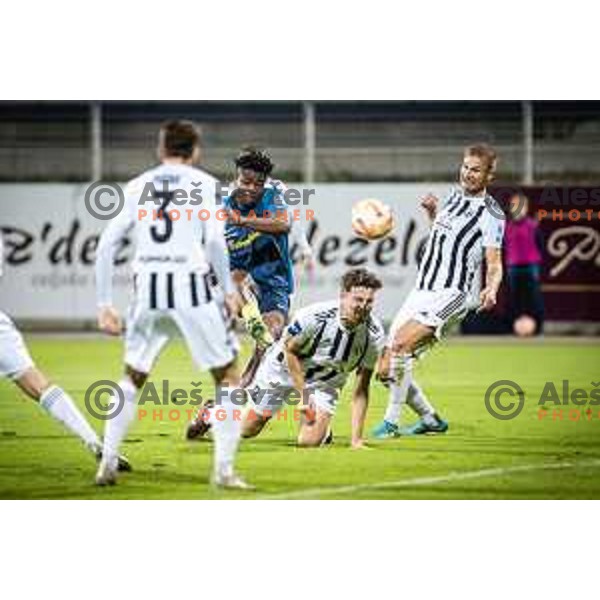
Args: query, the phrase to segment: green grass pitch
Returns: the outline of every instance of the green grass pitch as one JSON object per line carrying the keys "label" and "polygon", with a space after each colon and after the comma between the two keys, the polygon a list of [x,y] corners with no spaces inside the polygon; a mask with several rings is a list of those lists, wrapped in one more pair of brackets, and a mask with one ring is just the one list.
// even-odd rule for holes
{"label": "green grass pitch", "polygon": [[[592,382],[600,382],[600,347],[595,344],[551,339],[527,341],[509,340],[483,341],[455,338],[432,352],[417,368],[417,379],[451,425],[447,435],[374,441],[367,450],[349,450],[350,416],[350,385],[343,396],[334,423],[334,446],[308,450],[294,447],[295,423],[288,421],[274,421],[258,439],[242,442],[238,460],[239,471],[259,489],[253,493],[216,492],[207,485],[213,447],[210,442],[188,442],[183,439],[186,414],[178,421],[165,418],[173,405],[163,407],[165,419],[135,421],[123,448],[134,466],[134,473],[123,475],[115,488],[94,488],[95,461],[34,403],[23,398],[8,380],[0,380],[0,497],[20,499],[110,499],[325,498],[329,499],[560,498],[600,498],[600,406],[592,406],[591,421],[582,406],[579,421],[569,406],[548,407],[563,410],[563,420],[538,417],[538,400],[546,381],[555,381],[560,393],[562,379],[569,379],[571,388],[592,389]],[[58,338],[27,336],[29,347],[39,366],[74,397],[82,408],[85,388],[98,379],[118,380],[121,370],[121,345],[119,341],[100,338]],[[504,378],[518,382],[526,394],[525,410],[514,420],[500,421],[491,417],[484,405],[484,392],[491,383]],[[182,343],[175,343],[162,355],[152,380],[170,379],[172,386],[190,389],[190,382],[198,379]],[[367,431],[382,418],[387,392],[376,382],[373,386]],[[203,375],[205,396],[210,387],[208,377]],[[102,422],[92,421],[99,432]]]}

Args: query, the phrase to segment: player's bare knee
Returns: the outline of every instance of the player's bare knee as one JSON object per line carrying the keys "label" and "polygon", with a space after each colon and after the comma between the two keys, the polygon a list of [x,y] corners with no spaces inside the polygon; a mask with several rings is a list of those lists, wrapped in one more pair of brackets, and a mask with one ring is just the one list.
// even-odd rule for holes
{"label": "player's bare knee", "polygon": [[319,432],[314,429],[314,427],[302,427],[298,435],[297,442],[298,446],[306,448],[319,447],[324,438],[324,435],[319,435]]}
{"label": "player's bare knee", "polygon": [[297,440],[297,446],[305,448],[315,448],[321,446],[321,440],[318,439],[312,436],[304,436],[300,434]]}
{"label": "player's bare knee", "polygon": [[38,401],[46,390],[52,385],[51,383],[40,370],[35,367],[31,367],[19,375],[15,380],[15,382],[21,390],[31,398]]}
{"label": "player's bare knee", "polygon": [[125,373],[126,375],[137,389],[141,389],[144,385],[148,377],[149,374],[138,371],[134,369],[130,366],[126,364]]}

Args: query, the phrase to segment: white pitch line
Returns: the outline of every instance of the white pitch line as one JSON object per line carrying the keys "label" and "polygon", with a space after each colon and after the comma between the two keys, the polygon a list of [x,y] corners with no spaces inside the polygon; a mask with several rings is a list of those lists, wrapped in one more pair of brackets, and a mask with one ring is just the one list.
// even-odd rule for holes
{"label": "white pitch line", "polygon": [[374,490],[419,487],[473,479],[506,475],[515,473],[537,471],[569,469],[580,467],[600,467],[600,460],[590,460],[592,461],[529,464],[511,467],[501,467],[462,472],[452,472],[441,476],[425,477],[377,483],[369,483],[344,486],[317,488],[312,488],[286,493],[264,496],[259,499],[301,499],[319,496],[339,494],[349,494],[366,490]]}

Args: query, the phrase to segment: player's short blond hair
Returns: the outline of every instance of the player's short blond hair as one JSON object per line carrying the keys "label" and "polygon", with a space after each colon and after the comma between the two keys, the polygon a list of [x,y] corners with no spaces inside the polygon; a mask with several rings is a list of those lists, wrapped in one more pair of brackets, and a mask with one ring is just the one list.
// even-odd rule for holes
{"label": "player's short blond hair", "polygon": [[497,160],[497,153],[490,145],[483,143],[478,143],[466,147],[464,151],[464,156],[475,156],[484,159],[491,173],[496,172]]}

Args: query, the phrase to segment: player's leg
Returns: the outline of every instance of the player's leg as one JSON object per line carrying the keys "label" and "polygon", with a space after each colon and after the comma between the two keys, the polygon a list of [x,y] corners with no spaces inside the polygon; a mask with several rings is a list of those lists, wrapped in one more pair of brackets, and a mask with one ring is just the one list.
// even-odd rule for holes
{"label": "player's leg", "polygon": [[101,451],[101,443],[98,436],[80,411],[71,397],[60,387],[51,383],[41,371],[33,366],[13,378],[14,383],[28,396],[38,402],[45,411],[83,441],[86,447],[96,455]]}
{"label": "player's leg", "polygon": [[298,445],[302,447],[319,447],[323,445],[330,434],[332,414],[317,407],[316,414],[314,422],[309,423],[303,416],[300,426],[297,441]]}
{"label": "player's leg", "polygon": [[[448,422],[442,418],[429,400],[422,389],[413,378],[407,392],[406,402],[419,417],[419,420],[413,425],[407,428],[402,429],[400,433],[403,435],[413,435],[429,433],[445,433],[448,429]],[[439,323],[435,331],[434,337],[429,342],[430,346],[440,339],[445,337],[447,330],[451,328],[454,324],[459,323],[465,315],[467,311],[464,304],[460,304],[458,308],[453,309],[449,316],[446,316],[444,321]],[[434,323],[433,319],[429,322]]]}
{"label": "player's leg", "polygon": [[[262,319],[268,330],[272,340],[277,341],[281,336],[287,320],[290,306],[290,299],[286,289],[275,286],[268,286],[263,284],[258,287],[258,306]],[[244,369],[241,380],[241,386],[245,388],[249,386],[254,379],[257,370],[267,349],[267,345],[257,341],[252,355]]]}
{"label": "player's leg", "polygon": [[433,409],[420,388],[416,385],[413,375],[414,359],[442,338],[446,327],[465,314],[466,293],[449,289],[448,290],[434,291],[412,290],[396,317],[392,326],[386,351],[378,367],[378,375],[390,383],[390,396],[384,421],[378,425],[374,431],[375,437],[384,438],[400,434],[398,424],[403,406],[407,401],[410,390],[415,387],[410,396],[410,406],[416,410],[421,417],[417,428],[404,433],[444,432],[449,426]]}
{"label": "player's leg", "polygon": [[[256,343],[252,355],[244,369],[241,380],[241,387],[245,388],[249,386],[254,379],[257,370],[265,354],[267,346]],[[287,315],[279,310],[273,310],[262,314],[262,318],[273,340],[277,341],[280,337],[286,324]]]}
{"label": "player's leg", "polygon": [[315,389],[311,391],[311,398],[315,407],[314,421],[308,422],[306,414],[302,416],[297,442],[300,447],[317,447],[332,443],[333,435],[331,429],[331,423],[336,410],[337,400],[340,393],[336,390],[327,391],[320,389]]}
{"label": "player's leg", "polygon": [[100,450],[100,440],[72,399],[63,389],[51,383],[47,377],[35,366],[21,335],[10,318],[5,313],[0,313],[0,375],[8,377],[29,397],[38,402],[47,413],[62,424],[72,433],[80,438],[89,450],[95,453]]}
{"label": "player's leg", "polygon": [[[444,433],[448,428],[447,422],[440,417],[416,383],[412,374],[414,359],[442,338],[452,324],[461,320],[466,313],[466,293],[456,290],[449,289],[432,292],[428,291],[412,291],[395,321],[390,334],[388,357],[389,362],[390,398],[384,421],[375,432],[378,437],[400,434]],[[409,405],[419,414],[420,419],[415,426],[400,432],[397,426],[402,406],[409,398]]]}
{"label": "player's leg", "polygon": [[428,433],[445,433],[448,429],[448,424],[437,412],[419,385],[413,380],[407,394],[407,403],[420,418],[414,425],[408,428],[401,430],[402,435],[414,435]]}
{"label": "player's leg", "polygon": [[113,485],[116,481],[116,471],[129,470],[122,467],[122,456],[120,452],[120,447],[135,417],[137,405],[137,396],[139,391],[143,386],[148,376],[149,368],[145,371],[140,371],[126,364],[123,377],[117,384],[117,389],[112,391],[112,398],[108,401],[117,407],[114,415],[106,420],[105,424],[103,445],[101,454],[102,458],[96,476],[96,485]]}
{"label": "player's leg", "polygon": [[413,383],[414,354],[417,349],[430,342],[434,336],[434,329],[417,321],[411,319],[401,325],[392,329],[389,342],[378,366],[378,372],[381,379],[389,383],[389,398],[383,422],[374,430],[374,437],[383,438],[399,434],[398,425],[400,420],[402,409]]}
{"label": "player's leg", "polygon": [[[255,385],[250,390],[246,390],[252,401],[247,403],[242,422],[242,438],[252,438],[257,436],[262,432],[266,425],[284,406],[285,399],[292,388],[288,387],[286,383],[280,381],[277,373],[271,370],[268,361],[263,361],[259,367],[256,377]],[[279,381],[275,390],[271,386]]]}
{"label": "player's leg", "polygon": [[258,365],[265,349],[272,344],[275,338],[273,337],[269,327],[265,322],[263,313],[265,312],[261,299],[257,298],[257,294],[262,298],[263,295],[255,283],[247,273],[243,272],[243,279],[239,271],[235,271],[234,280],[237,283],[239,291],[245,302],[241,312],[248,333],[255,343],[255,347],[252,355],[245,367],[241,377],[241,387],[247,387],[253,379]]}
{"label": "player's leg", "polygon": [[215,300],[187,310],[177,311],[173,316],[174,321],[185,339],[194,361],[199,368],[208,368],[212,375],[215,385],[215,406],[210,411],[209,423],[212,429],[214,445],[214,456],[212,480],[215,485],[226,488],[247,489],[251,487],[236,474],[234,464],[241,434],[242,407],[238,398],[239,394],[234,394],[240,387],[240,377],[237,363],[238,343],[223,315],[221,308]]}
{"label": "player's leg", "polygon": [[[241,436],[242,418],[243,407],[233,401],[232,392],[240,389],[239,371],[236,359],[226,366],[210,369],[216,386],[214,416],[211,420],[214,444],[214,454],[212,483],[220,487],[238,489],[251,489],[253,488],[235,473],[235,460]],[[224,412],[221,416],[217,415],[220,411]]]}
{"label": "player's leg", "polygon": [[140,310],[132,312],[125,340],[125,365],[124,374],[113,393],[110,401],[116,408],[113,416],[105,421],[104,441],[101,460],[96,477],[96,484],[101,485],[113,485],[116,481],[116,474],[119,464],[119,453],[120,447],[136,415],[138,393],[144,385],[152,368],[171,336],[168,324],[160,318],[160,314],[155,311]]}

